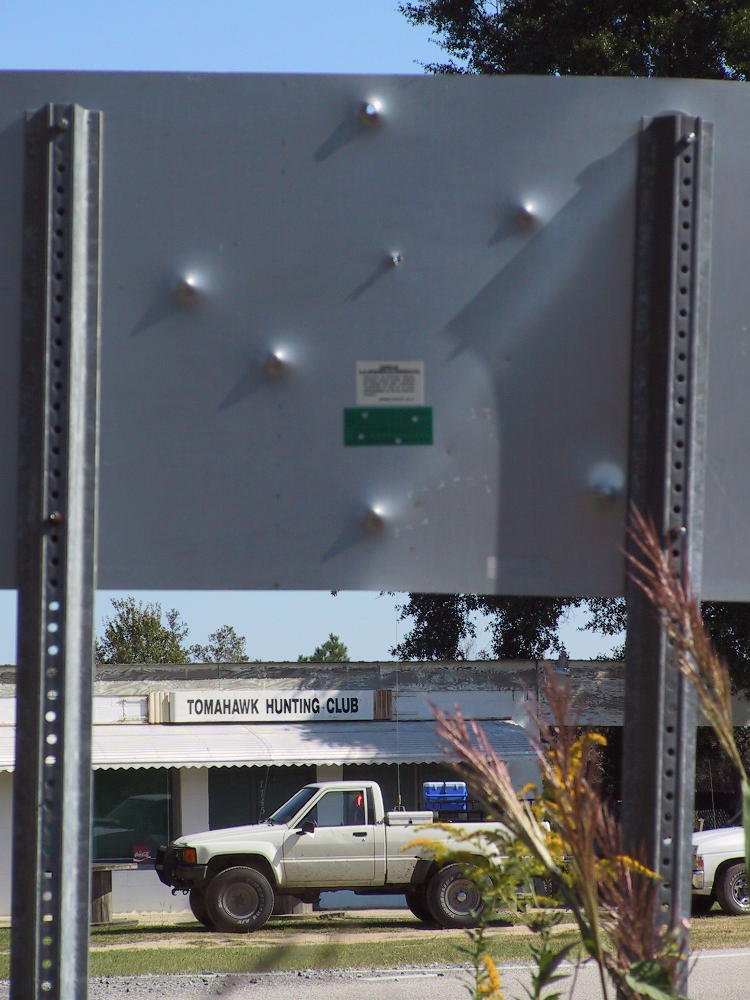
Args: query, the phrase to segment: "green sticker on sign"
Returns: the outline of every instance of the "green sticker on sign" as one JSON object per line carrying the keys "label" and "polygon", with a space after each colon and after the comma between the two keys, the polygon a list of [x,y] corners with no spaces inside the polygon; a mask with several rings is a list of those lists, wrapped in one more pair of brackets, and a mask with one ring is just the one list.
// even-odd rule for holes
{"label": "green sticker on sign", "polygon": [[387,445],[391,446],[414,445],[433,445],[433,433],[432,407],[356,407],[344,409],[344,446]]}

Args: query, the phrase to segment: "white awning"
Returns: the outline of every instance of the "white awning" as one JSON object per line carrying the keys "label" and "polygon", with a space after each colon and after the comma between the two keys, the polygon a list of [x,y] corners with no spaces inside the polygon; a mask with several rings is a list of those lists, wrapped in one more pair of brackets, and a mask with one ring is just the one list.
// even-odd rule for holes
{"label": "white awning", "polygon": [[[126,768],[250,766],[314,764],[375,764],[447,762],[455,758],[444,750],[431,722],[414,722],[370,721],[341,723],[157,725],[97,725],[93,727],[92,760],[94,768]],[[510,722],[489,721],[481,723],[496,754],[508,763],[515,781],[534,780],[534,765],[527,730]],[[14,727],[0,727],[0,770],[12,770],[14,759]],[[531,765],[530,778],[521,775]]]}

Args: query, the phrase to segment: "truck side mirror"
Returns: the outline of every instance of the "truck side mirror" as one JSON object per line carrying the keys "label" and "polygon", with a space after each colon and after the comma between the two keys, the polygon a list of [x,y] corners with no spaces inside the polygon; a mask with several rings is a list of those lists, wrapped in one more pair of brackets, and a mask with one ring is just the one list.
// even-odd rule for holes
{"label": "truck side mirror", "polygon": [[313,834],[315,830],[316,825],[314,821],[310,820],[306,820],[302,822],[299,832],[303,834]]}

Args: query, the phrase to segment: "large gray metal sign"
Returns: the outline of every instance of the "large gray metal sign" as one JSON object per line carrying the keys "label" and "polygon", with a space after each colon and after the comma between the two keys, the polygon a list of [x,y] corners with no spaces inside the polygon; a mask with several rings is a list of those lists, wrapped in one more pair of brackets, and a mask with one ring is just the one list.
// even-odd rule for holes
{"label": "large gray metal sign", "polygon": [[99,585],[108,588],[378,588],[530,594],[623,592],[623,543],[633,288],[637,140],[643,117],[679,110],[714,122],[716,139],[710,339],[710,382],[703,594],[708,598],[747,599],[750,532],[745,512],[750,494],[750,468],[744,460],[750,376],[750,282],[745,280],[750,213],[748,89],[740,84],[674,81],[501,78],[242,76],[238,75],[0,73],[0,314],[4,362],[0,370],[0,521],[0,586],[14,586],[24,113],[53,101],[103,111],[102,355]]}

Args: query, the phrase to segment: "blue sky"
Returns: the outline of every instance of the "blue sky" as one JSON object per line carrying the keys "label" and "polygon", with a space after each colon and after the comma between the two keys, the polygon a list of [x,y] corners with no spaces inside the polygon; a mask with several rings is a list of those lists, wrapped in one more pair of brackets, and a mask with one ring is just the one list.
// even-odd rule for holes
{"label": "blue sky", "polygon": [[[282,6],[263,0],[223,0],[211,4],[189,0],[177,4],[156,0],[133,0],[125,5],[93,0],[72,0],[64,6],[47,0],[0,0],[0,69],[43,69],[261,72],[380,73],[422,73],[421,64],[439,58],[442,51],[431,41],[429,31],[412,27],[398,11],[395,0],[287,0]],[[390,647],[402,637],[406,624],[398,621],[397,605],[402,598],[363,593],[297,594],[247,592],[140,592],[136,597],[179,609],[191,630],[191,641],[204,642],[211,631],[223,624],[231,624],[247,638],[250,658],[294,661],[299,653],[310,653],[331,631],[341,636],[354,660],[388,659]],[[15,593],[0,591],[0,663],[15,662]],[[571,656],[582,658],[595,655],[604,645],[596,637],[579,633],[574,621],[563,632]],[[111,593],[102,591],[97,602],[97,623],[109,613]]]}
{"label": "blue sky", "polygon": [[281,6],[264,0],[220,0],[216,3],[183,0],[179,4],[155,0],[133,0],[124,6],[95,0],[71,0],[66,4],[28,0],[24,2],[0,1],[0,62],[5,69],[77,69],[270,72],[291,71],[309,72],[394,73],[422,72],[416,61],[432,60],[439,51],[430,41],[429,31],[414,29],[398,11],[396,0],[286,0]]}

